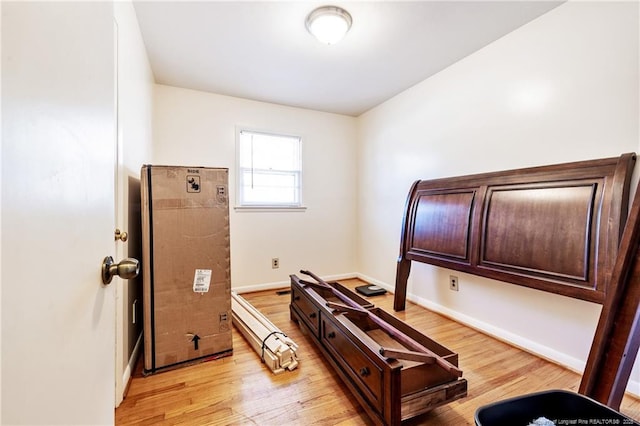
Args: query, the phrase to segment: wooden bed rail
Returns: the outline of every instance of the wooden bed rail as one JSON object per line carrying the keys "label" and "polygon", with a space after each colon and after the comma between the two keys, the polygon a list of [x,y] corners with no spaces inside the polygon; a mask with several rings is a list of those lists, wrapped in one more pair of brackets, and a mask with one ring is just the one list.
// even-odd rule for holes
{"label": "wooden bed rail", "polygon": [[638,186],[620,245],[618,254],[590,351],[578,393],[589,396],[618,411],[640,346],[639,314],[640,302],[640,186]]}

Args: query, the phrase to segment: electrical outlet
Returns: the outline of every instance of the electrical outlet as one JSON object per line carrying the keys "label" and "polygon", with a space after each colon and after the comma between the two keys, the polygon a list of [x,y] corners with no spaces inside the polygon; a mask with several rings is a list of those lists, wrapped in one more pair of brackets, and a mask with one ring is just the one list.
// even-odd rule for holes
{"label": "electrical outlet", "polygon": [[452,291],[459,291],[459,284],[458,277],[454,276],[450,276],[449,279],[449,286]]}
{"label": "electrical outlet", "polygon": [[272,258],[272,269],[278,269],[279,267],[279,258]]}

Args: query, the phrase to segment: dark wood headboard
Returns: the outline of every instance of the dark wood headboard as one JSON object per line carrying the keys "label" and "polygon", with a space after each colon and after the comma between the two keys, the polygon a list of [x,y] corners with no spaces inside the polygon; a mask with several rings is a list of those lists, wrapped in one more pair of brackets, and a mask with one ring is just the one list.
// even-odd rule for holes
{"label": "dark wood headboard", "polygon": [[397,268],[394,310],[405,309],[407,282],[412,261],[427,263],[515,284],[602,304],[603,309],[579,392],[589,395],[614,408],[618,408],[640,343],[640,336],[634,338],[640,295],[640,259],[637,254],[640,243],[640,188],[626,226],[630,183],[636,156],[631,152],[619,157],[416,182],[411,187],[405,209]]}
{"label": "dark wood headboard", "polygon": [[411,188],[406,206],[397,270],[394,309],[405,309],[406,285],[412,261],[427,263],[503,281],[598,303],[603,302],[627,215],[630,181],[636,154],[625,154],[620,157],[415,182]]}

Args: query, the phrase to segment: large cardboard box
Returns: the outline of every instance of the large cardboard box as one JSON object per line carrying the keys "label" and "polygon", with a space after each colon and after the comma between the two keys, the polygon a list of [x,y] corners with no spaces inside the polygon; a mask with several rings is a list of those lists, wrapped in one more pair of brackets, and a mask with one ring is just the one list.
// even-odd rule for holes
{"label": "large cardboard box", "polygon": [[144,341],[145,373],[152,373],[192,361],[231,354],[232,348],[231,324],[229,218],[228,194],[228,170],[219,168],[160,166],[144,165],[141,172],[143,254],[142,259],[143,281]]}

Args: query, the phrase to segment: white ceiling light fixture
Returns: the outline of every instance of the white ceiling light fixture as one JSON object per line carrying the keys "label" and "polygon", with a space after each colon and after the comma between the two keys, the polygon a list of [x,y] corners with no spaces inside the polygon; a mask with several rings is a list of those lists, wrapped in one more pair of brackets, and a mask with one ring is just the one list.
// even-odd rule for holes
{"label": "white ceiling light fixture", "polygon": [[323,6],[313,10],[307,17],[305,23],[309,32],[320,41],[326,44],[332,45],[340,41],[346,34],[349,30],[352,24],[352,16],[345,10],[336,6]]}

